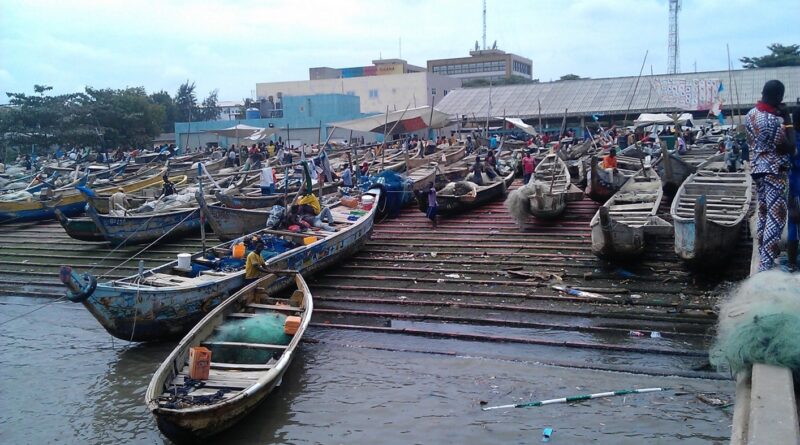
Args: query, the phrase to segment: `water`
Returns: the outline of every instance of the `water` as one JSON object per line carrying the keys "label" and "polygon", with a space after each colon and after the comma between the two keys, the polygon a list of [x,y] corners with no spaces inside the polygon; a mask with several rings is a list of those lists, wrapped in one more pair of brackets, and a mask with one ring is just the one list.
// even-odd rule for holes
{"label": "water", "polygon": [[[243,444],[337,444],[492,443],[525,444],[540,442],[543,427],[553,427],[552,443],[674,444],[723,444],[729,437],[732,410],[709,407],[696,399],[697,392],[710,392],[731,400],[733,388],[732,382],[655,377],[534,365],[535,356],[523,361],[380,350],[381,341],[371,333],[313,328],[307,334],[320,342],[303,344],[278,391],[235,428],[210,443]],[[55,303],[0,328],[0,444],[88,443],[97,444],[166,444],[143,402],[144,392],[155,369],[174,344],[134,345],[112,339],[80,304]],[[671,386],[689,394],[680,395],[670,392],[599,399],[577,404],[482,412],[479,401],[500,404],[636,387]],[[28,311],[49,300],[7,297],[0,298],[0,322]],[[402,345],[409,350],[424,339],[409,338]]]}

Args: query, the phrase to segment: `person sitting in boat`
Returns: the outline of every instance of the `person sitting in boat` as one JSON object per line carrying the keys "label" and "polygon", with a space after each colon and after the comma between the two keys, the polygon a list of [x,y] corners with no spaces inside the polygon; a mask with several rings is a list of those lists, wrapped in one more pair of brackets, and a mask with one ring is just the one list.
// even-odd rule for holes
{"label": "person sitting in boat", "polygon": [[332,212],[328,207],[322,207],[317,197],[312,193],[301,196],[297,202],[299,207],[298,214],[302,219],[312,226],[327,231],[337,231],[330,224],[334,223]]}
{"label": "person sitting in boat", "polygon": [[616,150],[612,148],[609,152],[609,154],[604,157],[601,163],[601,167],[606,170],[610,169],[615,170],[617,169],[617,165]]}
{"label": "person sitting in boat", "polygon": [[472,136],[467,136],[466,146],[465,150],[467,155],[470,155],[475,149],[474,143],[471,137]]}
{"label": "person sitting in boat", "polygon": [[174,184],[170,181],[168,176],[164,175],[162,178],[163,181],[162,190],[160,197],[161,198],[175,194],[176,192]]}
{"label": "person sitting in boat", "polygon": [[248,254],[245,265],[245,276],[244,280],[245,284],[249,284],[255,281],[260,277],[262,273],[266,274],[271,272],[266,268],[266,263],[261,254],[265,246],[262,241],[258,241],[255,246],[255,249]]}
{"label": "person sitting in boat", "polygon": [[365,176],[368,174],[369,168],[369,163],[366,161],[364,161],[361,166],[359,170],[359,172],[361,176]]}
{"label": "person sitting in boat", "polygon": [[109,197],[109,214],[112,216],[122,216],[125,214],[128,207],[127,197],[125,193],[124,188],[118,187],[117,191]]}

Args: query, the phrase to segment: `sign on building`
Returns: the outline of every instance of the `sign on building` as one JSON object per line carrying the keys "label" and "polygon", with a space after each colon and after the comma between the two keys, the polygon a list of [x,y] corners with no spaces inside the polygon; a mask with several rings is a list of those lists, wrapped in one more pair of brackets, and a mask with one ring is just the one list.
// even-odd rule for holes
{"label": "sign on building", "polygon": [[660,106],[669,107],[673,107],[687,111],[701,111],[711,109],[718,99],[721,82],[717,79],[659,79],[653,81],[653,88],[660,100]]}

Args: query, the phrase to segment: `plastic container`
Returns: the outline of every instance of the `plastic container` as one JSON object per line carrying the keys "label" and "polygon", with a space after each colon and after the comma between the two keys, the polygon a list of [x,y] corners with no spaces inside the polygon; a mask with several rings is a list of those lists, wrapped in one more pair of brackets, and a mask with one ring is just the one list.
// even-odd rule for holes
{"label": "plastic container", "polygon": [[297,330],[299,329],[301,322],[301,318],[297,316],[288,316],[285,321],[284,328],[284,333],[288,335],[292,335],[296,334]]}
{"label": "plastic container", "polygon": [[177,268],[184,270],[191,270],[191,255],[187,253],[179,253],[177,256]]}
{"label": "plastic container", "polygon": [[367,211],[372,209],[374,202],[374,197],[370,195],[363,195],[361,199],[361,205],[362,209],[367,210]]}
{"label": "plastic container", "polygon": [[209,376],[212,351],[207,348],[201,346],[199,347],[191,347],[189,353],[189,374],[192,379],[197,380],[207,380]]}
{"label": "plastic container", "polygon": [[358,202],[357,198],[353,197],[342,197],[340,200],[341,204],[349,208],[355,208],[358,206]]}
{"label": "plastic container", "polygon": [[245,114],[245,118],[248,119],[260,119],[260,110],[257,108],[250,108],[246,110]]}
{"label": "plastic container", "polygon": [[233,246],[232,253],[232,257],[238,259],[240,259],[244,258],[245,254],[245,247],[244,243],[238,243]]}
{"label": "plastic container", "polygon": [[317,237],[315,236],[306,236],[308,237],[304,237],[303,240],[304,245],[309,245],[317,241]]}

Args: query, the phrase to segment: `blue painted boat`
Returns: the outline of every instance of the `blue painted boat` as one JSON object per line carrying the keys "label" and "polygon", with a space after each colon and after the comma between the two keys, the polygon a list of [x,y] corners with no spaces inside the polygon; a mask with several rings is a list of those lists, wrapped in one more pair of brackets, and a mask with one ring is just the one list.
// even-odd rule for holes
{"label": "blue painted boat", "polygon": [[[230,243],[223,243],[204,252],[198,252],[191,256],[189,268],[178,268],[177,260],[126,278],[98,284],[97,278],[87,273],[82,275],[67,266],[61,268],[60,279],[68,288],[67,297],[72,301],[82,303],[111,335],[130,341],[158,341],[179,337],[184,334],[211,310],[233,294],[244,285],[244,259],[233,259]],[[297,233],[264,229],[255,233],[269,244],[262,254],[269,268],[275,270],[290,270],[311,274],[336,263],[358,251],[367,240],[372,230],[374,217],[383,195],[381,187],[369,189],[369,194],[374,196],[376,205],[367,211],[354,210],[341,205],[333,206],[331,210],[340,229],[336,232]],[[276,290],[289,284],[288,278],[283,278],[273,284],[270,290]],[[315,236],[317,240],[307,244],[309,236]]]}

